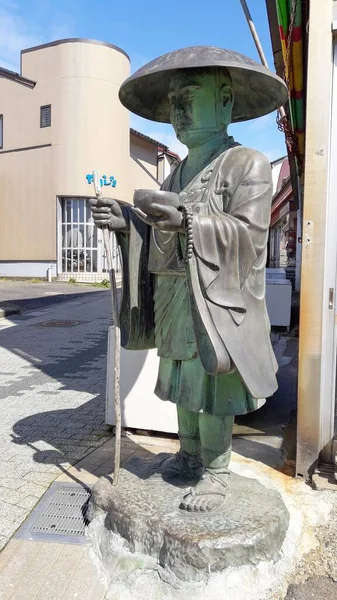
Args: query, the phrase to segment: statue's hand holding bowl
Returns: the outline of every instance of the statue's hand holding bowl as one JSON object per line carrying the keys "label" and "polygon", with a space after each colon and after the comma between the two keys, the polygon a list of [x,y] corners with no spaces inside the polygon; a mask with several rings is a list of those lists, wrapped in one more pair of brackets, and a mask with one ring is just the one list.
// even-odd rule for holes
{"label": "statue's hand holding bowl", "polygon": [[161,230],[175,232],[183,231],[183,213],[179,210],[180,204],[178,194],[171,192],[141,189],[134,192],[134,212],[139,218],[149,225]]}

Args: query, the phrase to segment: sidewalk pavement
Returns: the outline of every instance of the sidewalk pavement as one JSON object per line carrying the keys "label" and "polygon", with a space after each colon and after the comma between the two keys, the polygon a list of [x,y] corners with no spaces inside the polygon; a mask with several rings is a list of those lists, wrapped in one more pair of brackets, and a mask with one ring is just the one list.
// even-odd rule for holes
{"label": "sidewalk pavement", "polygon": [[[51,484],[61,476],[85,482],[94,481],[102,473],[112,470],[113,452],[110,429],[105,423],[105,395],[107,340],[108,327],[111,323],[111,301],[110,290],[88,286],[0,281],[1,306],[16,304],[22,312],[0,320],[0,445],[1,449],[0,480],[0,551],[0,599],[53,600],[68,598],[99,600],[105,596],[105,587],[89,554],[88,546],[27,541],[12,537]],[[123,438],[123,456],[128,457],[138,451],[142,456],[147,447]],[[80,461],[87,456],[87,462]]]}
{"label": "sidewalk pavement", "polygon": [[[0,551],[5,545],[27,516],[52,482],[62,473],[109,438],[111,432],[105,423],[105,396],[107,333],[111,321],[110,292],[99,288],[82,288],[65,301],[57,285],[53,287],[12,282],[10,286],[0,281],[0,294],[2,299],[7,296],[23,305],[23,312],[10,318],[0,319],[0,443],[1,450],[0,477]],[[57,301],[51,304],[49,296],[44,295],[57,293]],[[25,299],[28,290],[32,297]]]}
{"label": "sidewalk pavement", "polygon": [[[29,541],[13,538],[0,555],[0,600],[104,600],[107,589],[107,583],[97,567],[89,545],[82,545]],[[59,477],[58,481],[93,485],[100,476],[110,474],[113,470],[113,439],[110,439]],[[174,440],[133,435],[129,437],[123,437],[122,452],[122,464],[132,456],[149,457],[160,452],[175,452],[178,448],[178,440]]]}
{"label": "sidewalk pavement", "polygon": [[[20,306],[22,314],[0,320],[0,408],[2,418],[0,424],[1,461],[0,472],[0,543],[4,548],[0,556],[0,600],[74,600],[103,600],[106,596],[107,584],[96,565],[90,545],[82,545],[29,541],[11,538],[54,480],[93,484],[99,476],[110,474],[113,469],[114,441],[104,421],[107,331],[111,321],[110,292],[99,288],[53,284],[28,284],[12,282],[10,286],[0,281],[0,298]],[[283,481],[288,492],[304,486],[291,478],[294,453],[294,420],[288,425],[290,416],[295,407],[297,341],[275,335],[273,342],[280,365],[279,391],[265,406],[254,414],[237,419],[233,461],[248,465],[255,465]],[[337,574],[337,566],[325,565],[318,551],[312,560],[313,568],[304,567],[302,576],[294,577],[293,583],[299,583],[309,575],[314,577],[308,584],[294,585],[289,591],[288,600],[300,600],[304,597],[327,600],[337,597],[335,584],[325,576],[329,572]],[[135,455],[144,457],[161,452],[175,452],[178,446],[176,439],[130,435],[122,440],[122,462]],[[332,523],[326,536],[320,541],[328,562],[335,553],[336,526]],[[315,578],[315,568],[320,576]]]}
{"label": "sidewalk pavement", "polygon": [[[29,541],[13,538],[0,555],[0,600],[111,600],[114,596],[109,593],[109,581],[101,570],[96,556],[90,544],[84,545]],[[335,600],[337,596],[337,584],[327,576],[321,574],[324,561],[329,561],[335,554],[336,540],[336,525],[333,519],[330,525],[330,537],[326,536],[319,540],[313,524],[317,518],[314,508],[320,506],[328,499],[337,507],[337,499],[331,491],[326,495],[314,492],[307,487],[304,482],[296,480],[269,466],[268,449],[264,444],[264,456],[263,462],[245,459],[240,453],[233,455],[232,469],[247,468],[265,476],[284,489],[286,496],[297,512],[303,510],[303,539],[300,546],[308,546],[309,552],[296,566],[289,583],[293,582],[286,592],[287,582],[280,593],[260,597],[276,600]],[[61,475],[56,481],[93,486],[99,476],[110,475],[113,469],[114,451],[114,438],[111,438]],[[122,438],[122,466],[131,456],[149,457],[160,452],[176,452],[179,440],[130,434]],[[329,544],[332,546],[328,555],[324,558],[325,551]],[[234,439],[234,448],[240,451]],[[225,600],[221,597],[216,600]]]}

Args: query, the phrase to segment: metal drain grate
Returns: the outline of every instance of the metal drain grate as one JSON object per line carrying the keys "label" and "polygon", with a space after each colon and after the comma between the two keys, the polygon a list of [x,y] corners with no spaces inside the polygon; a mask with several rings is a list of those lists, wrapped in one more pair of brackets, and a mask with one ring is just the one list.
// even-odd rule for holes
{"label": "metal drain grate", "polygon": [[17,532],[16,537],[23,539],[46,541],[58,541],[64,543],[87,543],[88,541],[85,535],[85,529],[88,524],[85,515],[88,502],[90,498],[91,492],[89,488],[69,483],[54,483],[46,493],[36,507],[28,519]]}

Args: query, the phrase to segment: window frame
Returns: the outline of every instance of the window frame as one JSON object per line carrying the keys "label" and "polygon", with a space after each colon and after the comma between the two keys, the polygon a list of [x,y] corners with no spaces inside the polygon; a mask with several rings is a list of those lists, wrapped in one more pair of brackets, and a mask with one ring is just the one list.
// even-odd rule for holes
{"label": "window frame", "polygon": [[0,142],[0,150],[3,149],[4,135],[3,137],[4,125],[4,115],[2,114],[0,114],[1,129]]}
{"label": "window frame", "polygon": [[[51,125],[51,104],[46,104],[48,105],[44,105],[40,106],[40,128],[44,128],[52,126]],[[45,109],[48,108],[50,109],[50,121],[48,125],[43,125],[42,122],[42,115],[43,109]]]}

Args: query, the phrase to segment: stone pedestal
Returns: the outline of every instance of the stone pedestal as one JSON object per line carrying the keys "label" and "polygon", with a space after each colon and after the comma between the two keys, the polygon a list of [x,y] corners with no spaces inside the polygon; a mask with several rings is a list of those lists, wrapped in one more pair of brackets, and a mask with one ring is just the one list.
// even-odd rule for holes
{"label": "stone pedestal", "polygon": [[105,526],[126,540],[131,551],[152,556],[160,566],[173,573],[181,581],[200,581],[207,578],[211,573],[223,571],[227,568],[277,559],[288,528],[289,514],[279,493],[262,485],[258,481],[230,474],[230,491],[223,506],[215,512],[205,513],[189,513],[178,508],[182,497],[192,483],[173,485],[164,481],[158,471],[160,456],[150,460],[132,458],[121,471],[119,485],[113,488],[110,478],[102,477],[94,487],[89,513],[90,520],[100,511],[106,512]]}

